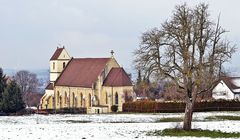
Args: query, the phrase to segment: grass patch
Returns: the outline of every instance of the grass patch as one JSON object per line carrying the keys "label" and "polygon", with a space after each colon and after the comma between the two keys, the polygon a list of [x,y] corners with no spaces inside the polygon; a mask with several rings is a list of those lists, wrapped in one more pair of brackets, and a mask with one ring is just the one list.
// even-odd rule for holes
{"label": "grass patch", "polygon": [[226,116],[228,115],[224,116],[218,115],[220,116],[210,116],[205,118],[205,119],[210,120],[240,120],[240,116]]}
{"label": "grass patch", "polygon": [[218,131],[202,130],[198,129],[194,129],[190,131],[186,131],[181,129],[177,129],[175,128],[173,129],[165,129],[161,131],[159,130],[151,131],[146,134],[149,136],[167,136],[184,137],[188,136],[193,137],[201,137],[218,138],[238,138],[240,137],[240,133],[230,133]]}
{"label": "grass patch", "polygon": [[123,122],[119,121],[121,122],[106,122],[109,123],[138,123],[140,122],[128,121],[121,121]]}
{"label": "grass patch", "polygon": [[169,117],[167,118],[162,118],[156,121],[157,123],[162,122],[182,122],[183,120],[183,118],[179,117]]}

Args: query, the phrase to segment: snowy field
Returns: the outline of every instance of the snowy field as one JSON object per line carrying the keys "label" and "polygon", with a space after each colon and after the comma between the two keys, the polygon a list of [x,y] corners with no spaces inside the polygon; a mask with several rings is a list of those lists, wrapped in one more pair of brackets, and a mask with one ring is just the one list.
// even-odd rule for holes
{"label": "snowy field", "polygon": [[[142,139],[146,140],[159,139],[170,139],[172,140],[180,138],[175,137],[162,137],[146,136],[146,131],[157,130],[161,130],[167,128],[171,128],[175,127],[180,124],[176,122],[158,123],[155,122],[162,118],[173,117],[181,117],[184,115],[180,113],[167,113],[163,114],[111,114],[89,115],[42,115],[20,116],[16,117],[12,116],[0,116],[0,140],[6,140],[10,139],[17,140],[51,140],[63,140],[94,139],[98,140],[105,139],[103,140],[112,139],[127,139],[125,140],[134,139]],[[197,128],[213,130],[220,130],[226,132],[240,132],[240,121],[204,121],[204,117],[219,115],[228,115],[239,116],[240,112],[210,112],[206,113],[194,113],[194,119],[197,120],[193,122],[193,128]],[[193,140],[202,139],[210,139],[208,138],[203,138],[183,137],[180,139],[189,139]]]}

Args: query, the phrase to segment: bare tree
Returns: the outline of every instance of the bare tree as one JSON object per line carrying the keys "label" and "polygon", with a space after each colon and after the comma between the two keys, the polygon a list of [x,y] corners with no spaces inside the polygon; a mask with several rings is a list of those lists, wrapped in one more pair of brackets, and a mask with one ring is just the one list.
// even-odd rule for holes
{"label": "bare tree", "polygon": [[136,57],[135,62],[136,68],[143,70],[146,75],[171,80],[178,88],[178,92],[185,94],[185,99],[186,105],[183,129],[190,130],[192,120],[193,108],[197,95],[209,91],[217,80],[221,71],[222,65],[225,62],[229,61],[233,52],[235,51],[235,47],[230,45],[230,41],[222,39],[224,34],[226,31],[219,25],[219,17],[216,24],[209,17],[208,5],[202,3],[194,7],[190,7],[186,4],[178,5],[176,6],[172,17],[164,23],[162,24],[160,28],[155,28],[142,34],[140,47],[135,52]]}
{"label": "bare tree", "polygon": [[133,101],[133,97],[134,98],[131,91],[129,90],[125,90],[123,91],[124,95],[123,93],[122,98],[126,101],[124,102],[128,102]]}
{"label": "bare tree", "polygon": [[37,89],[39,84],[38,85],[38,80],[36,74],[32,73],[29,73],[31,72],[24,70],[20,70],[22,71],[18,71],[15,75],[14,78],[19,86],[20,86],[21,90],[23,94],[23,98],[26,104],[28,105],[30,104],[28,104],[30,99],[29,98],[31,93],[36,92]]}
{"label": "bare tree", "polygon": [[168,100],[173,101],[184,101],[185,97],[186,99],[185,94],[180,93],[182,92],[178,92],[178,88],[175,84],[170,82],[166,82],[164,87],[163,98],[165,101],[170,101]]}

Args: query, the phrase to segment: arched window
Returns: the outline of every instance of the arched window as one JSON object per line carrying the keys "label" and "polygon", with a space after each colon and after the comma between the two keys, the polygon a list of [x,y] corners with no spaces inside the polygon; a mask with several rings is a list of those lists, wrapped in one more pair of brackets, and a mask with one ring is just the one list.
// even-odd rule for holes
{"label": "arched window", "polygon": [[80,97],[80,106],[83,107],[83,94],[81,92]]}
{"label": "arched window", "polygon": [[53,62],[53,70],[55,70],[55,62]]}
{"label": "arched window", "polygon": [[89,99],[88,97],[89,101],[89,107],[91,107],[91,94],[89,92]]}
{"label": "arched window", "polygon": [[106,100],[106,104],[108,104],[108,96],[107,91],[105,96]]}
{"label": "arched window", "polygon": [[73,93],[72,100],[72,107],[75,107],[75,93],[73,91],[72,95]]}
{"label": "arched window", "polygon": [[115,103],[117,106],[118,102],[118,93],[116,91],[115,96]]}
{"label": "arched window", "polygon": [[62,96],[61,94],[59,98],[60,102],[60,108],[62,108]]}
{"label": "arched window", "polygon": [[65,68],[66,64],[67,63],[63,62],[63,70]]}
{"label": "arched window", "polygon": [[67,104],[70,109],[70,99],[71,95],[70,92],[67,96]]}
{"label": "arched window", "polygon": [[64,100],[65,98],[64,103],[67,104],[67,97],[68,99],[67,94],[66,91],[64,97],[65,97]]}

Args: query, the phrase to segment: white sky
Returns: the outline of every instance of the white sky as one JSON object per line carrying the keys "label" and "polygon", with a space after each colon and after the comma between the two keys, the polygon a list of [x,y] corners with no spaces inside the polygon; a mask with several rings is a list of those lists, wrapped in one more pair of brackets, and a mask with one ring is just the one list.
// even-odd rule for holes
{"label": "white sky", "polygon": [[[74,57],[109,57],[111,48],[115,51],[115,55],[120,65],[129,70],[133,68],[132,64],[133,56],[132,52],[137,48],[140,41],[141,34],[147,30],[158,26],[170,17],[175,5],[183,3],[185,1],[192,6],[203,1],[191,0],[137,0],[50,0],[0,0],[0,67],[15,69],[47,69],[49,66],[49,60],[56,48],[58,44],[64,45],[69,53]],[[225,28],[230,31],[226,37],[239,47],[240,35],[240,7],[239,9],[240,1],[236,0],[212,0],[206,1],[210,6],[211,17],[216,20],[219,13],[221,13],[221,25]],[[233,58],[227,69],[236,70],[240,71],[240,56],[238,51]]]}

